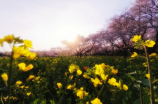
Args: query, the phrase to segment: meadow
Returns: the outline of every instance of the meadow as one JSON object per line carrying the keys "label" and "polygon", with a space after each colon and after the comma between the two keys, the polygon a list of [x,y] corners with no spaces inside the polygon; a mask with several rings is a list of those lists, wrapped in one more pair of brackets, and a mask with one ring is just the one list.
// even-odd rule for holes
{"label": "meadow", "polygon": [[[147,56],[145,54],[139,55],[135,52],[130,56],[126,58],[119,56],[85,56],[81,57],[73,56],[42,57],[38,56],[34,53],[29,51],[32,46],[32,42],[28,40],[24,40],[17,38],[12,35],[4,36],[4,39],[0,39],[1,45],[5,41],[10,44],[13,42],[13,46],[11,54],[9,57],[0,57],[0,72],[1,76],[0,81],[0,89],[1,103],[4,104],[147,104],[151,104],[158,103],[158,73],[157,69],[158,65],[158,56],[155,52],[148,55],[146,51],[146,46],[150,47],[154,46],[153,41],[143,41],[140,36],[136,36],[133,38],[134,44],[136,48],[141,48],[143,45]],[[17,43],[23,44],[19,46],[14,45]]]}

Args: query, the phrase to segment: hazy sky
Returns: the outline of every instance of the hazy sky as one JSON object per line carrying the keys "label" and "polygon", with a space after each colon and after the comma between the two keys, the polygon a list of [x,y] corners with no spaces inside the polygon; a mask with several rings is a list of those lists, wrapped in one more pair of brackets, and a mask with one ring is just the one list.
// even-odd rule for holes
{"label": "hazy sky", "polygon": [[[52,46],[53,47],[61,46],[62,45],[61,41],[66,40],[71,41],[75,39],[76,35],[80,34],[81,35],[87,36],[90,34],[96,33],[98,31],[106,27],[107,24],[109,19],[113,17],[114,15],[118,15],[121,13],[132,4],[135,0],[0,0],[0,38],[2,38],[6,35],[10,34],[14,34],[14,36],[19,36],[23,39],[27,39],[32,41],[34,50],[50,50]],[[6,44],[4,44],[4,50],[9,51],[10,47]],[[0,51],[2,51],[2,49],[0,46]]]}

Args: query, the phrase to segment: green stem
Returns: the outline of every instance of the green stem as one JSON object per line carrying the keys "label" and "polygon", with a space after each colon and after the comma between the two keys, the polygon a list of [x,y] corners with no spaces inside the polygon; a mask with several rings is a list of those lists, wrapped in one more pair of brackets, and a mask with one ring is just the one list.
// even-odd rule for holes
{"label": "green stem", "polygon": [[104,82],[102,87],[97,96],[98,99],[105,86],[105,82]]}
{"label": "green stem", "polygon": [[10,104],[10,99],[11,87],[12,73],[12,69],[13,55],[13,50],[11,53],[10,60],[10,64],[8,76],[8,87],[7,88],[8,100],[7,104]]}
{"label": "green stem", "polygon": [[150,104],[155,104],[154,95],[154,93],[152,81],[153,81],[152,75],[151,71],[152,72],[150,64],[149,57],[147,50],[147,48],[148,47],[144,46],[146,57],[147,62],[148,66],[148,73],[150,77],[149,79],[150,93]]}

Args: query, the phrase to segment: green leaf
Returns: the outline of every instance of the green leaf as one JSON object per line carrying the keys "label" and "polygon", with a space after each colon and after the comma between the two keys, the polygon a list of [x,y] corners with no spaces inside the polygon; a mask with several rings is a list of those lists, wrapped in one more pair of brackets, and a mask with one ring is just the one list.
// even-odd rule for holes
{"label": "green leaf", "polygon": [[144,86],[149,88],[149,80],[147,79],[144,79],[140,80],[136,80],[136,82],[137,82]]}
{"label": "green leaf", "polygon": [[[144,99],[144,103],[142,104],[150,104],[150,100],[149,96],[145,96]],[[140,98],[136,100],[133,104],[141,104],[141,99]]]}
{"label": "green leaf", "polygon": [[32,103],[34,104],[38,104],[38,103],[40,99],[39,98],[37,99]]}
{"label": "green leaf", "polygon": [[56,104],[54,100],[50,100],[50,103],[52,104]]}

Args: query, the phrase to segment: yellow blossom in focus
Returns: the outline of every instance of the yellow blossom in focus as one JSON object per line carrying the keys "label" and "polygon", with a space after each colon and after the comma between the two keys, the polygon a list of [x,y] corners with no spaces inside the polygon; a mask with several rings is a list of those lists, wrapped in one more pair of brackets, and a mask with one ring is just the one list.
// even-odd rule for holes
{"label": "yellow blossom in focus", "polygon": [[4,36],[4,40],[8,43],[11,44],[13,42],[14,38],[14,36],[12,35],[6,35],[8,36]]}
{"label": "yellow blossom in focus", "polygon": [[101,99],[96,98],[90,102],[93,104],[104,104],[99,100]]}
{"label": "yellow blossom in focus", "polygon": [[141,35],[136,35],[131,39],[135,42],[136,42],[140,40],[141,40]]}
{"label": "yellow blossom in focus", "polygon": [[34,75],[31,75],[25,80],[28,81],[34,78]]}
{"label": "yellow blossom in focus", "polygon": [[62,84],[61,83],[57,83],[58,88],[60,89],[62,86]]}
{"label": "yellow blossom in focus", "polygon": [[18,86],[22,84],[22,81],[18,80],[16,83],[17,87]]}
{"label": "yellow blossom in focus", "polygon": [[24,44],[25,48],[32,48],[32,41],[28,40],[24,40]]}
{"label": "yellow blossom in focus", "polygon": [[148,75],[147,73],[146,76],[149,80],[150,76],[149,73]]}
{"label": "yellow blossom in focus", "polygon": [[123,83],[123,88],[126,92],[128,90],[128,86],[124,84]]}
{"label": "yellow blossom in focus", "polygon": [[150,57],[155,56],[157,56],[157,54],[155,53],[153,53],[149,55]]}
{"label": "yellow blossom in focus", "polygon": [[28,57],[28,59],[32,59],[31,60],[35,58],[36,57],[36,53],[34,53],[28,52],[30,53]]}
{"label": "yellow blossom in focus", "polygon": [[19,65],[18,63],[19,69],[20,71],[24,71],[26,68],[26,64],[24,63],[20,63]]}
{"label": "yellow blossom in focus", "polygon": [[92,77],[91,80],[93,83],[94,87],[97,87],[99,83],[101,86],[102,84],[102,82],[97,78],[93,79]]}
{"label": "yellow blossom in focus", "polygon": [[31,94],[31,92],[29,92],[25,95],[30,96]]}
{"label": "yellow blossom in focus", "polygon": [[155,44],[155,42],[150,40],[146,40],[145,43],[146,46],[149,47],[153,47]]}
{"label": "yellow blossom in focus", "polygon": [[113,74],[117,74],[118,72],[117,68],[116,70],[114,69],[112,69],[111,72]]}
{"label": "yellow blossom in focus", "polygon": [[77,75],[81,75],[82,73],[82,71],[78,69],[77,71]]}
{"label": "yellow blossom in focus", "polygon": [[131,57],[135,57],[139,55],[135,52],[133,52],[133,55],[132,53]]}
{"label": "yellow blossom in focus", "polygon": [[4,72],[1,76],[3,80],[3,81],[7,82],[8,80],[8,75],[5,73]]}

